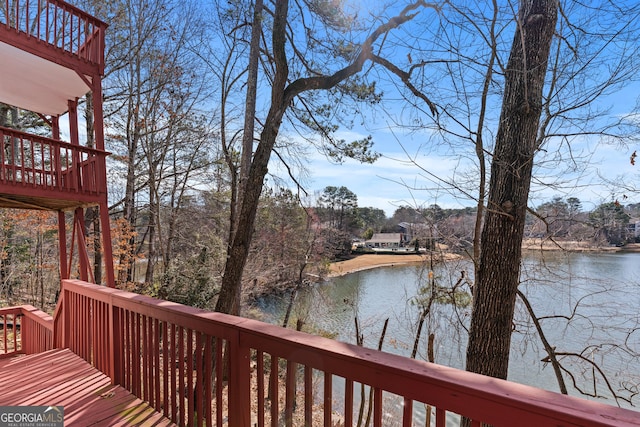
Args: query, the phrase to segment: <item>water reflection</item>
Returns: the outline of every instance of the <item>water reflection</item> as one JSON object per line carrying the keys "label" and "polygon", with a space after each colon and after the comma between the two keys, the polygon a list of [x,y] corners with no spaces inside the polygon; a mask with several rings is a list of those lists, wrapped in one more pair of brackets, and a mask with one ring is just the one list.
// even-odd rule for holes
{"label": "water reflection", "polygon": [[[640,382],[640,333],[634,330],[640,326],[638,310],[640,303],[640,254],[605,254],[548,252],[528,254],[523,265],[521,290],[531,303],[547,338],[558,353],[566,353],[562,360],[575,376],[576,385],[588,393],[593,391],[608,395],[606,384],[589,361],[596,363],[607,373],[616,392],[633,387]],[[365,346],[375,348],[385,319],[390,318],[383,350],[404,355],[410,355],[420,310],[412,301],[427,280],[428,269],[423,266],[396,266],[359,272],[338,278],[304,290],[297,296],[293,317],[304,319],[316,333],[332,332],[338,340],[354,343],[356,339],[354,317],[358,317]],[[540,342],[534,325],[523,304],[519,302],[515,318],[509,374],[509,380],[557,391],[558,387],[552,368],[541,361],[547,356]],[[434,333],[436,337],[435,362],[458,368],[464,367],[467,328],[471,308],[456,309],[450,305],[436,304],[427,319],[417,358],[426,359],[426,333]],[[441,284],[457,282],[462,271],[472,275],[472,266],[466,262],[451,262],[435,267],[435,279]],[[288,299],[282,298],[267,298],[258,303],[268,322],[281,323]],[[578,394],[572,386],[573,379],[566,372],[564,377],[571,394]]]}

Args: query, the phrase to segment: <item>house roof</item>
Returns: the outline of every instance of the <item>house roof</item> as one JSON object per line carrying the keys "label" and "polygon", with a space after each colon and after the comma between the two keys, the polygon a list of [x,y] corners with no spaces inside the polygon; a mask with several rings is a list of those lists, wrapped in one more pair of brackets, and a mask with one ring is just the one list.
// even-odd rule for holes
{"label": "house roof", "polygon": [[401,238],[401,233],[377,233],[372,236],[372,238],[367,242],[400,242]]}

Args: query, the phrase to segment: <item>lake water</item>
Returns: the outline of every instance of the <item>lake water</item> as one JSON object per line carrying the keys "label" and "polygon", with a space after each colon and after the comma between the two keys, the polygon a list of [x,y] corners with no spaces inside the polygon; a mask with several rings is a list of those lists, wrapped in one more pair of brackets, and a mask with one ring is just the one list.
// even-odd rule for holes
{"label": "lake water", "polygon": [[[640,253],[570,253],[548,252],[527,254],[523,266],[521,290],[530,301],[549,341],[557,352],[574,353],[583,356],[566,356],[561,360],[574,375],[577,385],[590,394],[594,391],[609,397],[603,402],[615,404],[602,378],[586,360],[593,361],[608,375],[611,386],[625,397],[631,393],[620,391],[627,388],[634,392],[640,382],[640,329],[640,274]],[[365,346],[376,348],[385,318],[390,319],[383,350],[408,356],[412,349],[419,312],[414,300],[420,289],[428,283],[428,268],[424,266],[396,266],[359,272],[330,280],[303,290],[297,296],[292,319],[301,318],[317,333],[333,333],[338,340],[354,343],[355,339],[354,317],[358,317]],[[516,312],[509,373],[510,380],[555,391],[559,390],[551,366],[541,362],[546,355],[534,326],[523,305],[519,302]],[[470,308],[458,308],[445,304],[435,304],[422,332],[418,358],[426,358],[426,333],[435,333],[435,362],[457,368],[464,368],[466,341],[466,328],[469,324]],[[437,265],[434,270],[435,283],[442,286],[459,281],[462,270],[469,276],[473,269],[468,262],[460,261]],[[257,304],[266,321],[281,324],[289,297],[265,298]],[[569,375],[564,374],[570,394],[578,395]]]}

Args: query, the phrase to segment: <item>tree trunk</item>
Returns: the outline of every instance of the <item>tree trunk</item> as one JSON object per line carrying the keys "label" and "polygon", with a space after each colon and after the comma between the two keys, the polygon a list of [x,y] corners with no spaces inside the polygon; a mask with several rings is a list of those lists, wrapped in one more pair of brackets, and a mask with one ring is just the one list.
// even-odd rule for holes
{"label": "tree trunk", "polygon": [[241,191],[242,196],[238,213],[237,229],[229,246],[220,293],[215,310],[221,312],[238,315],[240,311],[240,300],[242,275],[249,251],[258,204],[263,185],[264,178],[268,171],[268,164],[279,130],[284,113],[287,107],[285,103],[285,89],[289,74],[285,50],[288,1],[284,0],[276,2],[272,41],[274,48],[274,54],[276,69],[271,92],[271,106],[260,136],[260,140],[245,182]]}
{"label": "tree trunk", "polygon": [[262,29],[262,18],[263,0],[256,0],[255,2],[251,36],[247,82],[247,88],[245,104],[245,112],[241,155],[240,176],[240,182],[238,198],[240,201],[243,196],[244,184],[248,177],[253,152],[256,104],[257,92],[258,70],[260,51],[260,44]]}
{"label": "tree trunk", "polygon": [[274,72],[271,89],[271,103],[249,171],[246,182],[242,185],[240,205],[238,213],[237,230],[230,240],[220,292],[215,311],[239,315],[242,275],[250,248],[257,209],[265,177],[268,171],[268,164],[286,110],[295,97],[306,91],[331,89],[341,82],[358,73],[362,70],[364,63],[372,58],[372,46],[375,41],[393,29],[412,19],[415,15],[413,11],[427,5],[423,2],[416,2],[405,7],[401,14],[380,25],[364,42],[356,58],[350,64],[331,75],[300,78],[289,83],[289,67],[286,49],[288,17],[288,0],[276,0],[273,13],[272,36]]}
{"label": "tree trunk", "polygon": [[548,57],[557,19],[558,0],[524,0],[521,5],[516,31],[506,72],[504,98],[491,169],[487,210],[481,240],[482,245],[473,301],[473,308],[466,362],[466,370],[503,379],[507,378],[513,315],[519,279],[523,233],[532,172],[534,155],[538,148],[537,136],[542,105],[542,91],[544,84]]}

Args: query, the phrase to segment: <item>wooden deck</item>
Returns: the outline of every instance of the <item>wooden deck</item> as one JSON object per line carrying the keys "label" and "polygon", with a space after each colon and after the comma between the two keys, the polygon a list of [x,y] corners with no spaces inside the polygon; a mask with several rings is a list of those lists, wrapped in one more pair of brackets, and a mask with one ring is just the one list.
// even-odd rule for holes
{"label": "wooden deck", "polygon": [[[429,416],[437,427],[447,427],[460,416],[469,417],[472,427],[491,425],[498,427],[607,427],[640,426],[640,412],[633,411],[404,357],[335,341],[256,321],[202,310],[77,280],[64,280],[55,314],[50,316],[30,306],[0,308],[0,319],[15,326],[0,330],[0,405],[64,405],[66,426],[156,425],[257,427],[354,426],[360,413],[357,389],[369,388],[368,404],[373,427],[425,425],[425,406],[429,405]],[[225,372],[223,355],[226,351],[229,363]]]}
{"label": "wooden deck", "polygon": [[109,378],[68,349],[57,349],[41,353],[0,360],[0,405],[17,406],[33,405],[37,406],[60,405],[64,406],[64,426],[171,426],[175,425],[151,408],[144,402],[121,387],[112,385]]}

